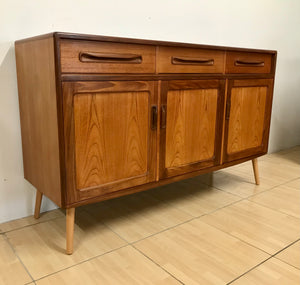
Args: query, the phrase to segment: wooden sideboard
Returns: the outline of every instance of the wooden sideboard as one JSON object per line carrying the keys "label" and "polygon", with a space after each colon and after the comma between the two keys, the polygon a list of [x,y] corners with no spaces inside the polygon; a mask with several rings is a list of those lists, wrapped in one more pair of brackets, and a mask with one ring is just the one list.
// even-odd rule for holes
{"label": "wooden sideboard", "polygon": [[259,50],[121,38],[63,33],[53,33],[15,42],[23,153],[24,177],[37,188],[35,218],[39,217],[42,194],[46,196],[59,206],[66,209],[67,253],[72,254],[75,207],[133,193],[220,169],[252,159],[256,182],[259,185],[256,157],[267,153],[275,70],[276,51]]}

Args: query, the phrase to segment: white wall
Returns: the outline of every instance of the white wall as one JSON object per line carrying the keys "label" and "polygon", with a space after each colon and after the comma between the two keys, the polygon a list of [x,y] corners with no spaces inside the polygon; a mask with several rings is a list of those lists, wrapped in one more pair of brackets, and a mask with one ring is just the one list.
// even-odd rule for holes
{"label": "white wall", "polygon": [[[0,223],[32,214],[35,193],[33,187],[23,179],[22,156],[14,49],[14,40],[54,31],[74,32],[127,37],[197,43],[278,50],[278,58],[270,141],[270,152],[300,144],[300,125],[299,121],[300,107],[300,19],[299,15],[300,7],[300,0],[250,0],[246,1],[234,0],[206,0],[154,0],[150,1],[136,0],[129,1],[113,0],[108,1],[94,0],[51,0],[38,1],[34,0],[0,0],[1,7],[0,18],[0,112]],[[42,206],[42,210],[46,210],[56,207],[46,198]]]}

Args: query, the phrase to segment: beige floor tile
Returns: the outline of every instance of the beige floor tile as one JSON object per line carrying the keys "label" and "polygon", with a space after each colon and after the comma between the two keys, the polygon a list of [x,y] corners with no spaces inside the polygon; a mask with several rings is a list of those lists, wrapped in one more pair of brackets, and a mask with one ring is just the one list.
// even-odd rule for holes
{"label": "beige floor tile", "polygon": [[0,231],[5,232],[6,232],[18,229],[27,226],[51,220],[56,218],[63,217],[64,217],[64,214],[62,210],[58,209],[55,210],[42,213],[41,214],[39,219],[36,219],[32,216],[27,217],[15,220],[0,224]]}
{"label": "beige floor tile", "polygon": [[139,193],[137,194],[128,196],[100,203],[94,206],[86,207],[85,209],[100,221],[104,223],[116,233],[129,242],[133,242],[184,222],[194,217],[184,212],[145,193]]}
{"label": "beige floor tile", "polygon": [[54,220],[13,231],[6,234],[10,242],[13,246],[18,255],[35,280],[36,279],[73,265],[77,263],[120,247],[127,244],[110,230],[87,213],[81,212],[76,216],[76,220],[74,238],[74,253],[70,256],[65,254],[65,218],[59,218]]}
{"label": "beige floor tile", "polygon": [[249,198],[249,200],[262,205],[295,217],[300,218],[300,190],[286,186],[282,185],[260,194],[254,196]]}
{"label": "beige floor tile", "polygon": [[283,185],[290,187],[291,187],[297,190],[300,190],[300,178],[293,180]]}
{"label": "beige floor tile", "polygon": [[[235,167],[230,167],[213,173],[212,179],[206,178],[206,183],[217,188],[245,198],[258,193],[272,188],[284,183],[286,183],[293,179],[300,177],[300,165],[281,157],[277,157],[273,156],[272,158],[265,158],[267,159],[258,158],[258,164],[260,180],[260,186],[255,185],[253,171],[251,161],[242,164]],[[270,155],[266,157],[272,156]]]}
{"label": "beige floor tile", "polygon": [[278,184],[271,181],[269,181],[261,177],[261,183],[259,186],[255,184],[254,177],[251,169],[250,175],[246,173],[239,171],[239,168],[235,168],[234,170],[232,169],[218,171],[213,173],[212,177],[211,182],[207,181],[209,186],[210,185],[219,189],[227,192],[234,195],[237,195],[243,198],[246,198],[250,196],[261,192],[270,189]]}
{"label": "beige floor tile", "polygon": [[206,216],[200,217],[201,221],[205,222],[250,244],[271,254],[273,254],[287,246],[296,240],[300,237],[300,220],[296,218],[279,212],[260,205],[249,201],[242,201],[224,208]]}
{"label": "beige floor tile", "polygon": [[281,252],[275,256],[277,258],[287,263],[300,269],[300,241],[297,242]]}
{"label": "beige floor tile", "polygon": [[139,284],[143,285],[150,284],[164,285],[173,284],[180,284],[179,282],[143,255],[130,246],[128,246],[117,250],[68,269],[40,280],[36,283],[39,285],[56,284],[54,285],[67,284],[97,284],[114,285],[118,284],[127,285],[125,284],[132,285]]}
{"label": "beige floor tile", "polygon": [[234,285],[300,285],[300,271],[297,269],[279,260],[272,258],[243,276],[231,284]]}
{"label": "beige floor tile", "polygon": [[225,284],[237,277],[269,257],[267,254],[207,224],[201,222],[201,218],[194,220],[164,232],[135,243],[134,246],[140,250],[145,254],[179,280],[185,284]]}
{"label": "beige floor tile", "polygon": [[194,217],[198,217],[204,214],[215,210],[237,201],[241,199],[240,197],[218,190],[212,187],[205,184],[199,182],[199,180],[192,178],[184,182],[180,182],[171,184],[151,190],[146,193],[173,206],[193,216]]}
{"label": "beige floor tile", "polygon": [[21,263],[13,251],[8,243],[4,238],[3,235],[0,235],[0,284],[3,285],[15,285],[28,283],[32,281],[31,277],[30,277]]}

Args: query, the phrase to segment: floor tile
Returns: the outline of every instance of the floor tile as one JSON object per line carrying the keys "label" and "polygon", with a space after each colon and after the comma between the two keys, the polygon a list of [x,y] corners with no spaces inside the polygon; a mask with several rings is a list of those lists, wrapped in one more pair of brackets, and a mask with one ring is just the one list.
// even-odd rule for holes
{"label": "floor tile", "polygon": [[102,224],[97,221],[87,213],[82,212],[76,216],[76,220],[74,238],[74,253],[70,256],[65,254],[65,218],[59,218],[54,220],[13,231],[7,233],[7,237],[24,264],[27,268],[34,279],[40,278],[44,276],[73,265],[77,263],[88,259],[120,247],[126,244],[123,240]]}
{"label": "floor tile", "polygon": [[28,283],[32,281],[31,277],[29,275],[13,251],[8,243],[4,238],[3,235],[0,235],[0,284],[3,285],[15,285]]}
{"label": "floor tile", "polygon": [[297,190],[300,190],[300,178],[293,180],[283,185],[290,187],[291,187]]}
{"label": "floor tile", "polygon": [[212,187],[205,184],[200,183],[197,179],[192,178],[187,180],[183,182],[179,182],[171,184],[151,190],[146,193],[173,206],[189,214],[194,217],[198,217],[204,214],[215,210],[237,201],[241,199],[240,197],[218,190]]}
{"label": "floor tile", "polygon": [[274,188],[270,190],[254,196],[249,198],[249,200],[262,205],[295,217],[300,218],[300,188],[298,191],[294,188],[282,185]]}
{"label": "floor tile", "polygon": [[185,284],[226,284],[246,271],[269,257],[269,255],[203,222],[199,218],[138,242],[133,245],[179,280]]}
{"label": "floor tile", "polygon": [[6,232],[18,229],[27,226],[51,220],[56,218],[63,217],[64,217],[64,214],[62,210],[58,209],[47,212],[41,213],[40,218],[36,219],[32,216],[27,217],[15,220],[0,224],[0,231],[5,232]]}
{"label": "floor tile", "polygon": [[180,284],[179,282],[146,257],[130,246],[128,246],[83,263],[45,278],[37,281],[38,285],[48,285],[73,284],[101,284],[110,285],[123,284],[121,285],[150,284],[164,285],[173,284]]}
{"label": "floor tile", "polygon": [[300,285],[300,271],[297,269],[275,258],[272,258],[243,276],[237,280],[230,284],[235,285]]}
{"label": "floor tile", "polygon": [[224,208],[206,216],[200,217],[201,221],[205,222],[250,244],[271,254],[273,254],[287,246],[296,240],[300,237],[300,220],[296,218],[279,212],[260,205],[246,200],[245,200]]}
{"label": "floor tile", "polygon": [[129,242],[133,242],[184,222],[194,217],[184,212],[145,193],[139,193],[137,194],[128,196],[100,203],[94,206],[86,207],[87,211],[97,218],[97,220],[106,224],[111,229],[123,238]]}
{"label": "floor tile", "polygon": [[261,184],[256,186],[252,169],[250,173],[241,172],[236,167],[233,171],[232,169],[218,171],[213,173],[211,181],[209,185],[221,190],[225,191],[234,195],[237,195],[243,198],[246,198],[250,196],[261,192],[269,189],[277,185],[277,183],[275,183],[271,180],[269,181],[261,177]]}
{"label": "floor tile", "polygon": [[300,240],[292,245],[275,256],[277,258],[287,263],[300,269]]}

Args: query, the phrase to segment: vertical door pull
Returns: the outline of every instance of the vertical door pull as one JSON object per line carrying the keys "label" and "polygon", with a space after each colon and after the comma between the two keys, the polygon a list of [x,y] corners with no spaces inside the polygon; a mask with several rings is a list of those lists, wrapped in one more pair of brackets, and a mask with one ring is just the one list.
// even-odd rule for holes
{"label": "vertical door pull", "polygon": [[154,104],[151,108],[151,128],[152,130],[156,130],[157,128],[157,106],[155,105]]}
{"label": "vertical door pull", "polygon": [[226,112],[225,119],[228,120],[229,120],[230,116],[231,103],[229,99],[226,104]]}
{"label": "vertical door pull", "polygon": [[162,105],[161,108],[161,128],[164,129],[166,128],[166,111],[167,113],[166,105]]}

